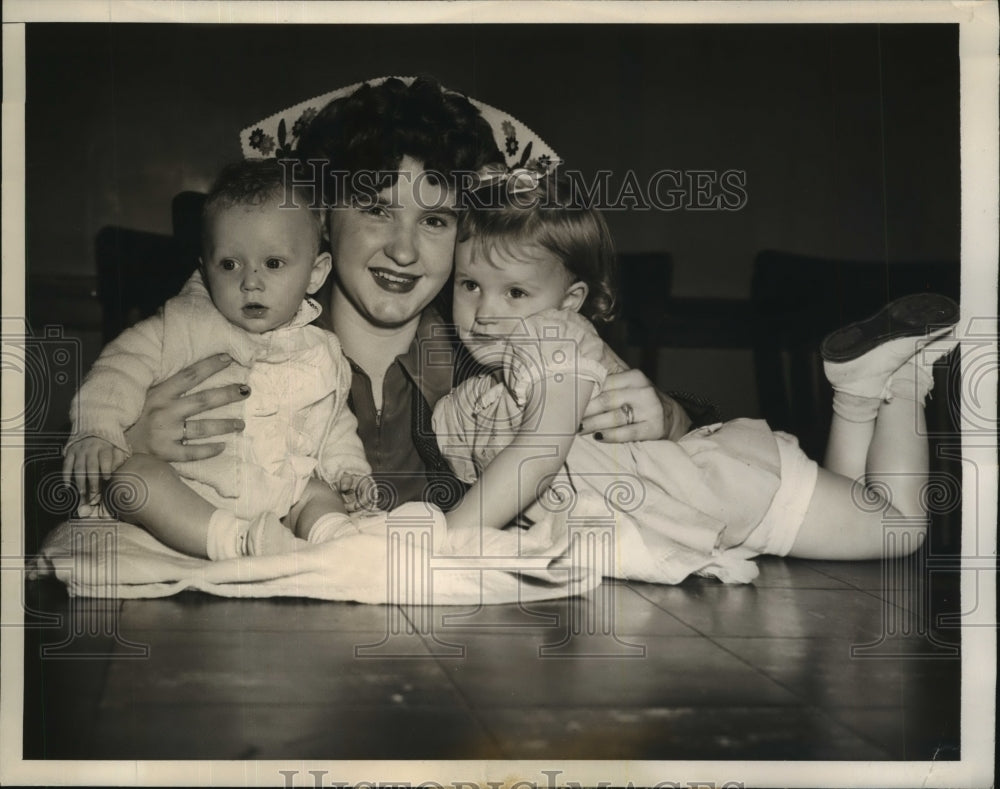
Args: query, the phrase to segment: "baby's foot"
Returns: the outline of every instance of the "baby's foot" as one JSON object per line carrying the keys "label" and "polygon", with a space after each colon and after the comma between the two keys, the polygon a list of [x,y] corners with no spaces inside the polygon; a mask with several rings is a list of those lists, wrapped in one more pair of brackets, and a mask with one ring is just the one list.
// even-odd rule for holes
{"label": "baby's foot", "polygon": [[320,516],[313,524],[308,534],[308,543],[317,544],[331,541],[345,535],[357,533],[357,529],[353,523],[351,517],[343,513],[332,512]]}
{"label": "baby's foot", "polygon": [[[920,355],[920,365],[930,363],[951,350],[955,341],[949,342],[943,336],[951,331],[959,316],[958,306],[949,298],[936,294],[913,294],[892,302],[870,318],[850,325],[827,335],[821,346],[825,373],[835,391],[859,397],[883,400],[891,397],[890,385],[893,373],[910,360]],[[932,359],[929,355],[932,342],[937,355]]]}
{"label": "baby's foot", "polygon": [[308,545],[306,541],[296,538],[288,528],[282,524],[277,515],[272,512],[264,512],[251,522],[247,535],[245,555],[260,556],[280,554],[294,552]]}

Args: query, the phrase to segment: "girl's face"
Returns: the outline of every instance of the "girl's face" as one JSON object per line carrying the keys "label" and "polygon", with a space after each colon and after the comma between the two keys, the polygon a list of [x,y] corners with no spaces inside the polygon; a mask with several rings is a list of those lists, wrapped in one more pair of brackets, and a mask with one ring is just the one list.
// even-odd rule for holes
{"label": "girl's face", "polygon": [[306,208],[278,208],[283,196],[278,195],[259,206],[236,206],[215,210],[208,219],[207,235],[202,258],[202,270],[214,304],[231,323],[253,333],[260,333],[284,326],[293,319],[307,293],[313,293],[323,284],[330,270],[329,253],[316,254],[317,230],[315,219]]}
{"label": "girl's face", "polygon": [[399,327],[416,320],[445,284],[452,270],[457,224],[453,194],[448,188],[429,179],[421,164],[408,157],[403,157],[396,183],[378,194],[370,203],[336,207],[329,212],[328,225],[338,289],[357,313],[373,326]]}
{"label": "girl's face", "polygon": [[521,332],[521,320],[548,309],[562,309],[579,310],[588,292],[586,284],[576,281],[557,256],[545,248],[535,244],[485,250],[472,239],[459,244],[456,249],[453,309],[454,321],[461,340],[480,364],[493,367],[501,363],[506,336]]}

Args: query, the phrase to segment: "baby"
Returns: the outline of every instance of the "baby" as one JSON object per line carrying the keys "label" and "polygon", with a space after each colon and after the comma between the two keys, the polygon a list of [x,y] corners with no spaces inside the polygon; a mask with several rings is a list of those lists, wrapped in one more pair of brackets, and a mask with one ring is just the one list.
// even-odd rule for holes
{"label": "baby", "polygon": [[[309,296],[321,288],[331,269],[331,255],[321,250],[321,220],[301,195],[286,190],[282,166],[272,160],[240,162],[224,169],[206,200],[203,213],[203,246],[199,269],[158,314],[125,331],[105,348],[83,382],[74,402],[75,423],[64,453],[64,476],[73,480],[86,502],[79,510],[84,516],[100,503],[99,481],[110,480],[108,504],[120,519],[142,526],[166,545],[188,554],[216,559],[285,552],[332,537],[347,520],[345,500],[355,507],[358,487],[370,472],[348,403],[351,373],[336,336],[310,324],[322,310]],[[193,363],[214,354],[228,355],[235,362],[212,379],[210,387],[240,383],[243,401],[211,412],[210,417],[243,419],[245,431],[227,439],[223,453],[207,459],[168,464],[147,455],[131,455],[124,431],[139,418],[148,388]]]}
{"label": "baby", "polygon": [[[883,554],[883,512],[907,522],[915,532],[911,551],[926,534],[927,449],[922,407],[933,382],[930,365],[956,346],[949,329],[958,319],[958,306],[943,296],[922,293],[897,300],[869,319],[831,334],[820,348],[835,396],[830,448],[824,469],[804,455],[793,436],[771,430],[764,421],[741,419],[696,430],[678,440],[609,445],[596,436],[576,435],[579,417],[609,374],[622,366],[596,333],[592,321],[605,320],[612,313],[614,249],[602,215],[577,201],[568,181],[516,172],[494,184],[462,219],[456,253],[453,312],[460,339],[488,374],[468,379],[436,405],[432,423],[443,453],[461,480],[475,484],[447,518],[450,546],[473,546],[482,527],[502,528],[538,499],[566,510],[561,491],[573,490],[603,504],[631,486],[635,505],[616,513],[616,574],[641,580],[678,582],[692,572],[745,582],[757,573],[749,558],[767,554],[833,559],[875,559]],[[626,404],[621,411],[627,424],[632,413]]]}

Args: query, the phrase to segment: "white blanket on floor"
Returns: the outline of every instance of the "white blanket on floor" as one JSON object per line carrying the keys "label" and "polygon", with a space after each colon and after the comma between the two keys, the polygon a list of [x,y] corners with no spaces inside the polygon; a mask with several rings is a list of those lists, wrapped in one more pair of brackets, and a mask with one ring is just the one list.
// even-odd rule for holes
{"label": "white blanket on floor", "polygon": [[188,556],[167,547],[139,527],[116,521],[85,519],[61,524],[47,537],[33,569],[37,575],[55,574],[75,596],[145,598],[169,596],[189,588],[227,597],[297,596],[334,600],[412,605],[502,603],[548,599],[583,593],[601,583],[601,571],[571,559],[566,517],[554,517],[527,530],[489,531],[473,557],[448,548],[443,518],[435,508],[420,505],[415,517],[412,503],[389,514],[388,521],[373,521],[361,531],[290,554],[211,561]]}

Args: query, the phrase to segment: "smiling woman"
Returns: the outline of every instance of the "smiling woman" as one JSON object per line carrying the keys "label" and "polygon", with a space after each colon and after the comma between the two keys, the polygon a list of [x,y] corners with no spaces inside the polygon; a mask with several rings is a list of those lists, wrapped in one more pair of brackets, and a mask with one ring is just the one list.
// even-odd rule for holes
{"label": "smiling woman", "polygon": [[399,330],[418,321],[420,316],[442,289],[451,274],[457,224],[454,208],[455,195],[445,184],[433,183],[426,175],[421,163],[408,156],[403,156],[395,183],[381,192],[373,202],[360,201],[337,205],[329,213],[328,227],[336,279],[331,300],[331,314],[335,332],[342,333],[351,321],[359,319],[375,328],[387,329],[383,337],[394,336],[399,340],[384,351],[392,354],[386,363],[411,344],[406,332]]}
{"label": "smiling woman", "polygon": [[[274,154],[276,138],[282,156],[295,156],[312,178],[311,193],[337,197],[326,214],[334,277],[328,290],[319,295],[326,308],[324,322],[339,338],[353,372],[350,401],[384,507],[426,498],[448,509],[460,499],[463,490],[440,455],[429,422],[433,407],[456,383],[452,353],[429,362],[428,343],[440,345],[444,324],[433,303],[451,276],[458,221],[457,202],[470,174],[523,163],[537,146],[538,157],[528,162],[543,169],[556,161],[510,117],[444,88],[431,79],[387,78],[333,92],[319,111],[300,105],[244,130],[244,151],[255,156]],[[593,414],[609,414],[610,440],[636,440],[683,434],[691,421],[673,401],[657,392],[641,373],[633,371],[617,375],[616,401],[597,407]],[[146,441],[139,448],[166,459],[184,459],[184,449]],[[141,418],[134,435],[149,436],[149,421]],[[626,423],[620,400],[630,403],[632,418]],[[215,406],[231,401],[231,396],[220,391]],[[506,158],[497,143],[499,138],[512,153]],[[287,123],[284,114],[309,123]]]}
{"label": "smiling woman", "polygon": [[[754,256],[765,247],[853,260],[957,260],[959,235],[959,25],[346,24],[339,10],[323,24],[28,24],[27,257],[33,273],[88,275],[97,231],[129,229],[170,239],[169,199],[182,190],[206,191],[218,164],[239,155],[238,129],[258,130],[259,155],[292,149],[327,102],[285,116],[285,125],[250,122],[332,87],[380,74],[435,73],[450,87],[514,111],[537,128],[584,177],[584,190],[613,204],[634,183],[652,210],[609,211],[608,222],[623,254],[654,253],[642,266],[626,258],[629,351],[657,357],[661,383],[706,393],[731,415],[757,415],[748,302]],[[753,586],[728,586],[697,578],[676,587],[617,582],[559,602],[443,609],[360,605],[290,599],[224,600],[193,591],[158,600],[85,600],[49,583],[29,582],[25,603],[66,627],[25,629],[25,693],[4,693],[5,713],[23,697],[25,759],[84,759],[87,775],[140,759],[408,759],[407,778],[505,778],[510,766],[440,766],[441,775],[420,772],[429,759],[576,760],[592,772],[522,776],[539,783],[654,785],[671,769],[661,759],[702,759],[731,766],[723,779],[789,783],[808,771],[837,776],[830,765],[797,766],[788,759],[836,759],[846,772],[860,761],[895,760],[870,769],[904,783],[947,773],[980,739],[959,737],[960,680],[988,674],[950,660],[911,657],[975,649],[977,629],[939,626],[959,619],[956,577],[935,565],[925,577],[914,564],[806,562],[767,557]],[[453,362],[426,352],[451,346],[433,304],[400,331],[366,322],[341,293],[353,329],[342,336],[350,361],[348,385],[366,451],[389,498],[420,497],[437,477],[428,406],[452,385]],[[350,227],[390,222],[406,201],[403,156],[421,173],[441,170],[434,148],[459,161],[460,100],[450,108],[426,90],[427,114],[398,112],[405,89],[372,87],[369,109],[342,101],[325,126],[336,143],[316,145],[320,161],[352,173],[389,167],[395,179],[372,183],[381,206],[368,216],[329,190],[342,255]],[[195,406],[226,400],[209,388],[180,398],[187,382],[153,388],[131,444],[162,453],[206,452],[211,445],[179,438],[224,433]],[[424,259],[405,265],[378,250],[360,270],[381,300],[406,300],[422,287]],[[50,523],[37,463],[24,466],[27,551]],[[45,282],[34,286],[33,328],[69,319],[58,290]],[[337,763],[326,776],[272,772],[272,782],[368,781],[372,767]],[[725,172],[746,172],[743,210],[694,211],[725,197]],[[213,772],[234,785],[276,763],[215,762]],[[529,140],[521,134],[510,144],[500,128],[481,145],[519,160]],[[330,574],[363,574],[367,566],[328,544]],[[816,287],[800,264],[792,282],[800,299],[839,283]],[[395,355],[367,358],[407,332],[413,340]],[[720,174],[703,195],[686,175],[700,171]],[[316,298],[331,319],[333,274]],[[135,253],[146,278],[168,264]],[[601,775],[598,759],[619,759],[628,769]],[[655,12],[649,4],[619,4],[614,14]],[[724,300],[729,322],[719,329],[711,300]],[[341,158],[361,146],[368,129],[368,161]],[[211,358],[193,376],[204,379],[224,365]],[[607,425],[629,422],[628,410],[614,409]],[[771,767],[735,765],[741,758],[768,759]],[[184,559],[212,574],[226,565]],[[52,761],[48,775],[65,774],[67,763]],[[680,312],[671,295],[695,300]],[[69,397],[50,412],[65,418]],[[89,659],[54,659],[83,651]],[[522,579],[525,594],[542,587]]]}

